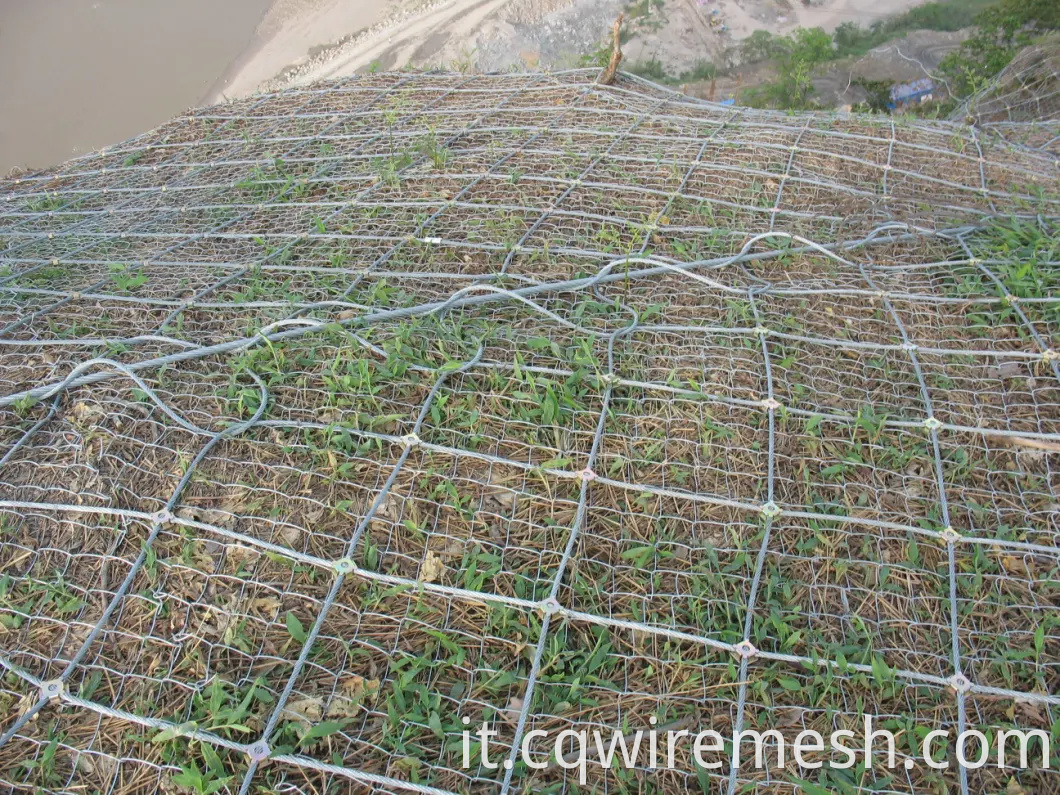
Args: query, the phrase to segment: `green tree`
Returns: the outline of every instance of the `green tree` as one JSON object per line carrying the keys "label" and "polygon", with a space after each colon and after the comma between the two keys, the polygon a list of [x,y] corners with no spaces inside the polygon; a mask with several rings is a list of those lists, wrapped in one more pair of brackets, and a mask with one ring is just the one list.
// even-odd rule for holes
{"label": "green tree", "polygon": [[775,36],[766,30],[756,30],[741,43],[741,53],[744,61],[753,62],[767,60],[777,57],[786,52],[787,48],[784,38]]}
{"label": "green tree", "polygon": [[[799,28],[787,37],[773,37],[769,45],[776,54],[772,57],[776,60],[778,79],[748,92],[748,97],[753,104],[786,109],[799,109],[811,107],[814,90],[812,82],[813,71],[816,66],[834,58],[835,54],[831,36],[820,28]],[[761,44],[767,43],[762,37]]]}
{"label": "green tree", "polygon": [[861,28],[856,22],[849,21],[841,24],[836,28],[833,36],[837,52],[841,56],[860,52],[865,43],[871,40],[872,34],[868,31]]}
{"label": "green tree", "polygon": [[804,64],[811,67],[830,60],[836,57],[832,37],[821,28],[797,28],[790,37],[791,42],[790,53],[786,60],[789,65],[797,63]]}

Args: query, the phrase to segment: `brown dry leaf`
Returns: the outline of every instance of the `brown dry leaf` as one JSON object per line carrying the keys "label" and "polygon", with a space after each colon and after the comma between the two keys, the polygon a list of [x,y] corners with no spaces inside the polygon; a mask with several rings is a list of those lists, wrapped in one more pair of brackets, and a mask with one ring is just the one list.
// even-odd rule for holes
{"label": "brown dry leaf", "polygon": [[927,476],[928,472],[926,465],[920,461],[912,461],[904,468],[904,473],[911,476],[919,478],[923,478]]}
{"label": "brown dry leaf", "polygon": [[448,541],[440,551],[441,558],[462,558],[465,550],[465,544],[456,538]]}
{"label": "brown dry leaf", "polygon": [[487,481],[489,485],[505,487],[507,490],[511,490],[513,484],[520,484],[522,481],[522,473],[513,470],[510,466],[496,465],[490,468]]}
{"label": "brown dry leaf", "polygon": [[391,520],[395,520],[400,514],[400,506],[395,498],[388,494],[380,503],[375,512],[372,518],[379,518]]}
{"label": "brown dry leaf", "polygon": [[230,620],[220,609],[212,606],[204,606],[205,613],[202,618],[199,628],[199,632],[207,638],[218,637],[222,636],[227,628]]}
{"label": "brown dry leaf", "polygon": [[487,530],[490,538],[495,541],[500,540],[504,535],[503,525],[497,521],[489,523]]}
{"label": "brown dry leaf", "polygon": [[96,771],[96,767],[90,755],[83,753],[78,753],[75,760],[75,768],[80,772],[88,776],[94,775]]}
{"label": "brown dry leaf", "polygon": [[79,753],[75,764],[78,770],[90,775],[97,776],[99,781],[108,781],[112,780],[120,764],[118,760],[105,755],[99,755],[93,756],[87,753]]}
{"label": "brown dry leaf", "polygon": [[1024,466],[1033,465],[1037,466],[1043,464],[1047,458],[1047,451],[1043,450],[1028,450],[1018,452],[1018,457],[1019,461],[1013,461],[1009,468],[1011,471],[1019,471],[1021,461]]}
{"label": "brown dry leaf", "polygon": [[207,539],[199,543],[194,544],[191,551],[191,558],[190,562],[192,567],[207,573],[214,573],[217,567],[217,563],[220,558],[224,548],[221,544],[211,539]]}
{"label": "brown dry leaf", "polygon": [[273,597],[263,597],[251,599],[247,604],[250,610],[254,610],[262,614],[275,615],[279,612],[281,605],[280,599]]}
{"label": "brown dry leaf", "polygon": [[36,697],[26,694],[20,698],[16,706],[16,716],[21,717],[28,712],[36,703]]}
{"label": "brown dry leaf", "polygon": [[325,711],[325,717],[330,718],[355,718],[359,713],[358,706],[359,702],[344,696],[335,696],[328,705]]}
{"label": "brown dry leaf", "polygon": [[278,540],[288,547],[296,547],[301,538],[302,530],[296,526],[285,524],[277,532]]}
{"label": "brown dry leaf", "polygon": [[423,563],[421,566],[418,578],[420,582],[430,583],[438,581],[446,571],[446,567],[440,558],[432,551],[428,550]]}
{"label": "brown dry leaf", "polygon": [[986,368],[988,376],[992,378],[1005,379],[1010,379],[1018,377],[1024,373],[1022,363],[1013,361],[1011,362],[1003,362],[996,366],[991,366]]}
{"label": "brown dry leaf", "polygon": [[1023,560],[1011,555],[1005,555],[1001,557],[1001,562],[1006,571],[1013,574],[1026,574],[1026,569]]}
{"label": "brown dry leaf", "polygon": [[198,521],[225,529],[232,529],[236,522],[236,517],[226,511],[217,509],[209,509],[201,512],[201,519]]}
{"label": "brown dry leaf", "polygon": [[194,506],[185,506],[178,508],[175,512],[175,516],[190,521],[201,521],[202,514],[202,510]]}
{"label": "brown dry leaf", "polygon": [[520,697],[512,697],[502,715],[503,719],[508,723],[513,726],[517,725],[519,716],[523,708],[524,700]]}
{"label": "brown dry leaf", "polygon": [[802,724],[805,711],[801,708],[797,707],[787,707],[776,710],[776,715],[774,723],[777,727],[791,728]]}
{"label": "brown dry leaf", "polygon": [[342,414],[338,409],[332,408],[327,408],[318,412],[318,418],[320,422],[327,423],[337,423],[342,421]]}
{"label": "brown dry leaf", "polygon": [[[1027,699],[1021,699],[1017,698],[1014,702],[1013,713],[1017,712],[1026,720],[1036,724],[1042,724],[1047,723],[1047,716],[1042,710],[1041,703]],[[1014,719],[1015,715],[1014,713],[1011,717]]]}
{"label": "brown dry leaf", "polygon": [[227,547],[227,552],[228,560],[232,566],[239,567],[246,559],[257,560],[262,554],[257,550],[242,544],[237,543]]}
{"label": "brown dry leaf", "polygon": [[380,686],[380,679],[366,679],[359,675],[354,675],[344,680],[341,685],[342,690],[352,697],[357,697],[366,696],[373,697],[378,693]]}
{"label": "brown dry leaf", "polygon": [[288,701],[284,708],[283,713],[286,717],[304,721],[308,723],[316,723],[322,718],[324,713],[323,701],[321,698],[311,697],[292,701]]}
{"label": "brown dry leaf", "polygon": [[1011,777],[1008,782],[1005,789],[1005,795],[1028,795],[1027,790],[1022,787],[1015,777]]}
{"label": "brown dry leaf", "polygon": [[374,703],[380,687],[379,679],[368,680],[358,675],[345,679],[340,686],[342,694],[336,695],[328,705],[325,712],[325,717],[354,718],[363,713],[362,703]]}
{"label": "brown dry leaf", "polygon": [[506,511],[510,511],[515,505],[517,496],[514,491],[506,490],[498,490],[488,493],[488,499],[494,503],[500,508]]}
{"label": "brown dry leaf", "polygon": [[925,494],[925,490],[919,483],[913,482],[900,489],[900,492],[907,497],[914,499],[923,497]]}
{"label": "brown dry leaf", "polygon": [[245,509],[247,501],[247,492],[241,489],[227,493],[223,499],[221,507],[224,511],[235,514],[239,514]]}
{"label": "brown dry leaf", "polygon": [[105,418],[106,414],[99,406],[91,405],[84,402],[78,402],[71,408],[70,412],[76,423],[83,427],[96,426]]}

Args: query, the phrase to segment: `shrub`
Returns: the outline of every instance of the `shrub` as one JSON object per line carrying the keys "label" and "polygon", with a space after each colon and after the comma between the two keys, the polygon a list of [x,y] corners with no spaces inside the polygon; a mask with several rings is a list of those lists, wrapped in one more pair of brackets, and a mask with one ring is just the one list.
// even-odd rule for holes
{"label": "shrub", "polygon": [[680,77],[682,81],[687,82],[698,80],[712,80],[716,75],[716,69],[713,63],[705,60],[697,60],[691,69],[682,73]]}
{"label": "shrub", "polygon": [[663,65],[659,60],[653,58],[649,60],[632,64],[629,68],[629,72],[636,75],[660,82],[666,81],[669,77]]}

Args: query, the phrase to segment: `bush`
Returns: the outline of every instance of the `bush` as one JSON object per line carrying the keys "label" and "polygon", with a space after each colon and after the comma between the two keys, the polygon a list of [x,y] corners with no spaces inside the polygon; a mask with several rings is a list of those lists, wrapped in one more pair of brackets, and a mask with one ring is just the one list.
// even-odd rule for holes
{"label": "bush", "polygon": [[800,63],[810,67],[833,59],[836,55],[832,37],[820,27],[810,29],[799,28],[794,31],[789,38],[791,42],[788,55],[785,60],[788,65]]}
{"label": "bush", "polygon": [[744,60],[750,62],[768,60],[779,56],[787,51],[787,46],[785,38],[776,36],[764,30],[756,30],[741,43],[741,53]]}
{"label": "bush", "polygon": [[836,57],[832,37],[821,28],[806,29],[798,28],[790,35],[785,37],[757,36],[761,31],[756,32],[757,39],[752,45],[752,50],[775,52],[773,59],[777,62],[778,80],[761,86],[745,95],[752,105],[791,109],[799,109],[812,107],[811,99],[814,92],[811,79],[814,67]]}
{"label": "bush", "polygon": [[[915,7],[904,13],[891,18],[877,21],[865,29],[854,22],[845,22],[837,27],[832,37],[833,45],[829,54],[821,48],[820,54],[824,60],[849,56],[859,56],[880,45],[913,30],[923,29],[953,31],[971,26],[978,13],[993,6],[996,0],[939,0]],[[790,37],[775,37],[764,31],[758,31],[744,43],[742,51],[746,60],[764,60],[776,58],[800,44],[798,37],[807,33],[797,31]]]}
{"label": "bush", "polygon": [[585,67],[598,67],[603,68],[607,67],[610,61],[613,46],[609,43],[599,47],[595,50],[582,56],[579,61],[580,66]]}
{"label": "bush", "polygon": [[705,60],[697,60],[694,64],[691,70],[682,73],[680,77],[682,82],[689,82],[699,80],[711,80],[715,78],[716,74],[716,69],[713,63]]}
{"label": "bush", "polygon": [[864,108],[857,109],[879,113],[889,113],[890,91],[892,85],[891,81],[872,81],[857,77],[852,83],[866,90],[867,98],[863,104]]}
{"label": "bush", "polygon": [[663,65],[659,60],[653,58],[647,61],[640,62],[630,65],[628,72],[658,82],[663,82],[670,79]]}
{"label": "bush", "polygon": [[766,31],[756,31],[741,44],[742,57],[748,61],[776,61],[778,78],[775,82],[761,86],[747,95],[752,104],[791,109],[812,107],[813,88],[811,80],[814,67],[836,58],[860,55],[913,29],[957,30],[968,26],[975,20],[983,29],[970,47],[978,56],[972,60],[962,47],[962,56],[950,58],[949,71],[944,70],[959,86],[966,87],[981,81],[981,74],[996,74],[1012,57],[1007,40],[1025,34],[1029,25],[1034,30],[1053,23],[1060,14],[1060,0],[936,0],[892,18],[878,21],[866,29],[853,22],[842,23],[831,36],[820,28],[795,30],[790,36],[775,36]]}
{"label": "bush", "polygon": [[856,22],[845,22],[837,27],[833,35],[837,56],[842,57],[852,54],[860,53],[871,48],[874,37],[870,30],[861,28]]}

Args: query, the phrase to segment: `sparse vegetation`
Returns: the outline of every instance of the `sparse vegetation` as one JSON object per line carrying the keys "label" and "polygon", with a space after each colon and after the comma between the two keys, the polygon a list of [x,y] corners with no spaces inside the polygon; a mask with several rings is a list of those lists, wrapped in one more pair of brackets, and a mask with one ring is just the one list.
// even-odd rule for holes
{"label": "sparse vegetation", "polygon": [[[534,730],[759,729],[793,740],[803,730],[857,729],[866,714],[898,733],[902,755],[915,755],[925,727],[1035,728],[1060,741],[1050,695],[1060,687],[1060,560],[1056,516],[1060,397],[1055,376],[1060,199],[1052,159],[961,126],[908,120],[729,112],[569,71],[562,75],[374,75],[294,97],[328,111],[293,114],[291,92],[256,98],[260,126],[223,145],[239,151],[218,169],[195,112],[167,125],[184,180],[163,195],[152,168],[107,172],[79,163],[0,188],[18,198],[0,226],[18,248],[4,273],[11,354],[0,358],[0,655],[0,787],[33,791],[198,793],[426,789],[457,793],[500,788],[506,770],[462,761],[463,719],[495,729],[495,763],[526,737],[541,768],[511,767],[513,792],[727,792],[731,745],[715,754],[720,770],[697,767],[684,747],[671,770],[593,768],[581,786]],[[920,766],[897,775],[880,760],[848,770],[737,769],[737,790],[959,792],[961,772]],[[1056,770],[967,770],[969,793],[1055,792]],[[779,50],[805,103],[807,70],[835,50],[829,37],[807,30]],[[115,185],[140,232],[125,236],[100,187]]]}
{"label": "sparse vegetation", "polygon": [[1047,32],[1060,30],[1060,5],[1050,0],[1001,0],[989,6],[974,18],[976,33],[956,51],[946,57],[940,68],[950,82],[953,95],[958,98],[969,96],[1008,65],[1019,49],[1033,41],[1035,37]]}
{"label": "sparse vegetation", "polygon": [[[787,36],[778,36],[763,30],[756,31],[739,45],[742,60],[750,62],[771,61],[776,63],[778,79],[748,90],[745,99],[753,105],[789,109],[811,108],[815,105],[811,77],[823,64],[841,58],[861,55],[912,30],[924,29],[948,31],[974,27],[977,32],[956,51],[945,58],[940,68],[951,96],[941,110],[932,105],[933,112],[941,112],[953,106],[955,100],[969,96],[1008,64],[1018,50],[1042,33],[1060,28],[1056,4],[1043,0],[941,0],[923,4],[890,19],[880,20],[865,29],[852,21],[844,23],[830,36],[821,29],[800,29]],[[867,109],[888,113],[885,102],[880,101],[878,86],[872,86]]]}
{"label": "sparse vegetation", "polygon": [[752,42],[752,52],[769,53],[768,57],[777,62],[778,80],[750,89],[747,93],[752,105],[798,109],[810,107],[814,91],[811,80],[815,67],[837,56],[832,38],[820,28],[810,29],[799,28],[789,36],[781,38],[766,36],[770,39]]}

